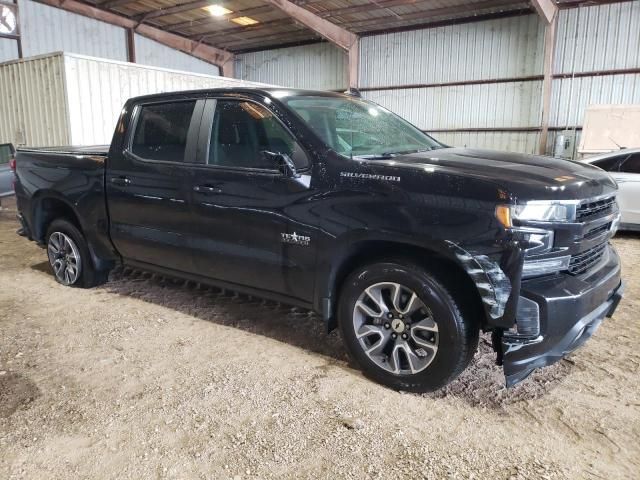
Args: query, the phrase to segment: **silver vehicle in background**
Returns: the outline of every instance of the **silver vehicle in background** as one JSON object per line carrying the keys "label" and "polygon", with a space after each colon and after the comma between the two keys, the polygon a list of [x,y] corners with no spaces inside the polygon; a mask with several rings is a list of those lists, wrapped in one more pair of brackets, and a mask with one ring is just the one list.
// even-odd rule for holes
{"label": "silver vehicle in background", "polygon": [[581,161],[596,166],[608,172],[615,180],[619,187],[617,199],[621,213],[621,219],[620,230],[627,230],[640,231],[640,148],[622,149],[618,151],[585,158]]}
{"label": "silver vehicle in background", "polygon": [[0,144],[0,199],[7,196],[13,195],[13,182],[14,174],[10,166],[10,161],[13,157],[15,152],[14,148],[12,144]]}

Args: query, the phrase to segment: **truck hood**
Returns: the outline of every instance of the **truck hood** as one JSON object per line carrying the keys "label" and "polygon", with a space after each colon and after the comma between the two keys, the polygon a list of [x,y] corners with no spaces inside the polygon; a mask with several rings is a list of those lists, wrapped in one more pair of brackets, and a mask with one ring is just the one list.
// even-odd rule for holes
{"label": "truck hood", "polygon": [[576,199],[587,198],[610,193],[618,189],[615,181],[604,171],[588,164],[542,156],[479,149],[459,148],[445,148],[431,151],[396,156],[392,160],[386,161],[387,165],[395,165],[401,168],[411,167],[458,176],[478,178],[494,184],[501,189],[523,199]]}

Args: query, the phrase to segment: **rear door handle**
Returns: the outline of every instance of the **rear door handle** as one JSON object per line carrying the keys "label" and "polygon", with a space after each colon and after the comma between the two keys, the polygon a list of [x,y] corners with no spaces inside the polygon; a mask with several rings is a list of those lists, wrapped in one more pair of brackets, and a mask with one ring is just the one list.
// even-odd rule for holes
{"label": "rear door handle", "polygon": [[127,186],[131,184],[131,180],[129,178],[125,177],[114,177],[110,180],[112,184]]}
{"label": "rear door handle", "polygon": [[222,189],[206,185],[197,185],[193,187],[193,190],[198,193],[209,194],[218,194],[222,193]]}

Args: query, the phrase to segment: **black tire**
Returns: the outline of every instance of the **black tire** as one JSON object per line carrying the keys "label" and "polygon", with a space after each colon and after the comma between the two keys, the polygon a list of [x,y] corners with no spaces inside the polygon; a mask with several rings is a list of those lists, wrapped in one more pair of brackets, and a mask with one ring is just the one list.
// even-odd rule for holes
{"label": "black tire", "polygon": [[[466,368],[475,353],[478,343],[479,329],[464,318],[459,307],[449,291],[439,280],[422,268],[405,261],[392,260],[373,264],[357,269],[344,282],[340,295],[338,309],[338,319],[342,336],[351,358],[359,365],[366,376],[373,380],[393,389],[414,392],[427,392],[436,390],[448,384]],[[354,307],[366,287],[387,282],[397,283],[410,288],[430,311],[438,329],[438,339],[437,350],[430,362],[424,369],[416,373],[405,373],[397,374],[384,369],[368,356],[356,335],[354,323]]]}
{"label": "black tire", "polygon": [[[51,269],[55,279],[60,283],[66,286],[85,288],[89,288],[106,282],[108,277],[108,271],[96,271],[89,249],[87,242],[84,236],[74,224],[65,219],[55,219],[49,226],[46,235],[47,252]],[[49,242],[52,235],[57,232],[66,235],[75,245],[81,260],[78,274],[76,279],[71,283],[67,284],[60,279],[55,273],[49,253]]]}

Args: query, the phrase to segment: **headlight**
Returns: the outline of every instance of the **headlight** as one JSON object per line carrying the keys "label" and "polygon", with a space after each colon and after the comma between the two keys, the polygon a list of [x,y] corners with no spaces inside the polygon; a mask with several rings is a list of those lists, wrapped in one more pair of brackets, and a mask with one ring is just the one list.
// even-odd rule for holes
{"label": "headlight", "polygon": [[502,225],[508,228],[513,227],[514,221],[523,222],[531,221],[538,222],[569,222],[575,220],[576,210],[576,202],[568,201],[532,201],[517,205],[498,205],[496,208],[496,216]]}

